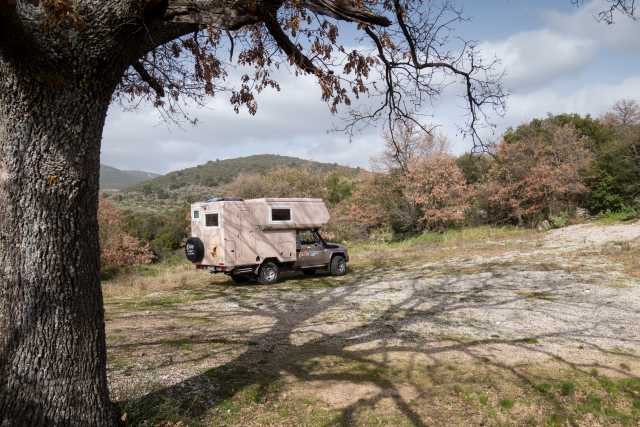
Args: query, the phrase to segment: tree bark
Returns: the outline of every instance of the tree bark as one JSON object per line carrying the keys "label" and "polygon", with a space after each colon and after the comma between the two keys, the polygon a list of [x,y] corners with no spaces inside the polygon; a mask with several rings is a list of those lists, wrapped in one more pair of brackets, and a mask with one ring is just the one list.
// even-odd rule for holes
{"label": "tree bark", "polygon": [[100,146],[102,130],[116,80],[90,74],[81,79],[62,70],[33,68],[24,62],[7,60],[0,55],[0,426],[26,425],[33,426],[73,425],[82,426],[106,426],[115,424],[114,412],[109,399],[106,375],[106,351],[103,304],[99,276],[99,251],[97,213]]}
{"label": "tree bark", "polygon": [[[86,0],[46,2],[24,0],[0,1],[0,426],[109,426],[117,423],[109,398],[106,376],[106,352],[103,304],[99,276],[99,250],[97,217],[100,144],[106,114],[114,90],[125,69],[154,47],[209,24],[235,29],[261,21],[264,7],[281,7],[281,0],[250,1],[222,0]],[[388,24],[388,20],[337,0],[305,0],[304,5],[314,11],[350,21]]]}

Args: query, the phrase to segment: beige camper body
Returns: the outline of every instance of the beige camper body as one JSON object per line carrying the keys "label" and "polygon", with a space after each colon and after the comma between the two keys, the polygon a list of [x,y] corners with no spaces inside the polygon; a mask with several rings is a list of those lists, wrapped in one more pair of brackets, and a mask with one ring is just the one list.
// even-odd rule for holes
{"label": "beige camper body", "polygon": [[273,259],[281,263],[295,263],[297,259],[296,246],[296,230],[307,229],[317,229],[322,227],[329,221],[329,213],[322,199],[294,198],[263,198],[246,200],[223,200],[197,203],[191,204],[191,226],[192,236],[200,239],[204,246],[204,258],[197,264],[201,267],[211,267],[218,271],[231,271],[246,266],[255,266],[268,259]]}

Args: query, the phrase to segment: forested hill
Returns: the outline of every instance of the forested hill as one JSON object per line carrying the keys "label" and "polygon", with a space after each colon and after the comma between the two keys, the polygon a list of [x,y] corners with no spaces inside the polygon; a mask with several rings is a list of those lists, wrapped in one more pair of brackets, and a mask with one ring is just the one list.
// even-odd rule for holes
{"label": "forested hill", "polygon": [[175,190],[183,187],[195,185],[205,187],[217,187],[230,182],[240,174],[263,174],[280,167],[309,169],[323,172],[340,171],[346,173],[354,173],[356,169],[334,164],[317,162],[293,157],[266,154],[230,159],[210,161],[204,164],[194,167],[172,172],[143,183],[132,186],[129,190],[145,190],[149,191],[168,190]]}
{"label": "forested hill", "polygon": [[100,165],[100,190],[120,190],[137,184],[160,176],[161,175],[149,172],[132,170],[122,170],[106,165]]}

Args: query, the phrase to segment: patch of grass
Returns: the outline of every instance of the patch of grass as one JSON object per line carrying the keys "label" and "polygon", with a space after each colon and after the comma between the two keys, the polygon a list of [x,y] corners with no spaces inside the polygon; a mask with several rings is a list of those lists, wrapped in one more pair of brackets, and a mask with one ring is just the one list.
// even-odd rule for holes
{"label": "patch of grass", "polygon": [[484,393],[479,393],[477,396],[478,400],[481,405],[486,406],[488,405],[489,401],[488,395],[487,395]]}
{"label": "patch of grass", "polygon": [[584,401],[580,404],[578,408],[580,412],[590,413],[596,415],[601,414],[603,409],[603,403],[602,399],[598,396],[593,394],[589,394]]}
{"label": "patch of grass", "polygon": [[501,399],[499,403],[500,407],[504,410],[511,410],[515,404],[514,400],[510,399]]}
{"label": "patch of grass", "polygon": [[537,338],[530,337],[528,338],[524,338],[517,341],[519,342],[532,345],[534,345],[539,344],[540,342]]}
{"label": "patch of grass", "polygon": [[563,396],[570,396],[574,394],[576,387],[574,383],[570,381],[564,381],[560,383],[559,388],[560,394]]}
{"label": "patch of grass", "polygon": [[[617,242],[608,245],[602,250],[602,254],[611,260],[618,263],[622,264],[626,273],[634,277],[640,278],[640,240],[637,239],[633,241]],[[624,288],[631,285],[626,281],[621,281]],[[614,287],[618,282],[614,282]]]}
{"label": "patch of grass", "polygon": [[541,383],[536,385],[535,384],[535,389],[539,392],[544,394],[549,393],[552,389],[552,385],[548,383]]}
{"label": "patch of grass", "polygon": [[139,405],[128,403],[121,403],[117,405],[120,414],[120,419],[128,426],[144,426],[179,425],[179,424],[196,427],[204,425],[196,419],[187,415],[189,411],[185,411],[181,401],[166,396],[162,396],[145,404]]}
{"label": "patch of grass", "polygon": [[525,298],[530,299],[549,301],[553,301],[557,298],[550,292],[546,291],[517,291],[516,294]]}
{"label": "patch of grass", "polygon": [[604,224],[613,224],[621,222],[632,221],[640,217],[640,212],[635,209],[629,208],[614,212],[608,211],[599,215],[594,222]]}

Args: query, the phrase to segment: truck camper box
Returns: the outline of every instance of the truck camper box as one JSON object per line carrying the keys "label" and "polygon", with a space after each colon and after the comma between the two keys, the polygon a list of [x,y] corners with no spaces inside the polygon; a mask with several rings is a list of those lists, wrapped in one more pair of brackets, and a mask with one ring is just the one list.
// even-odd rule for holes
{"label": "truck camper box", "polygon": [[201,240],[204,251],[203,259],[197,264],[202,267],[214,267],[223,271],[228,271],[240,266],[259,264],[263,259],[274,258],[283,263],[296,261],[296,230],[305,229],[319,229],[329,221],[329,213],[322,199],[296,198],[263,198],[246,200],[230,199],[215,199],[205,202],[191,204],[191,224],[192,236]]}

